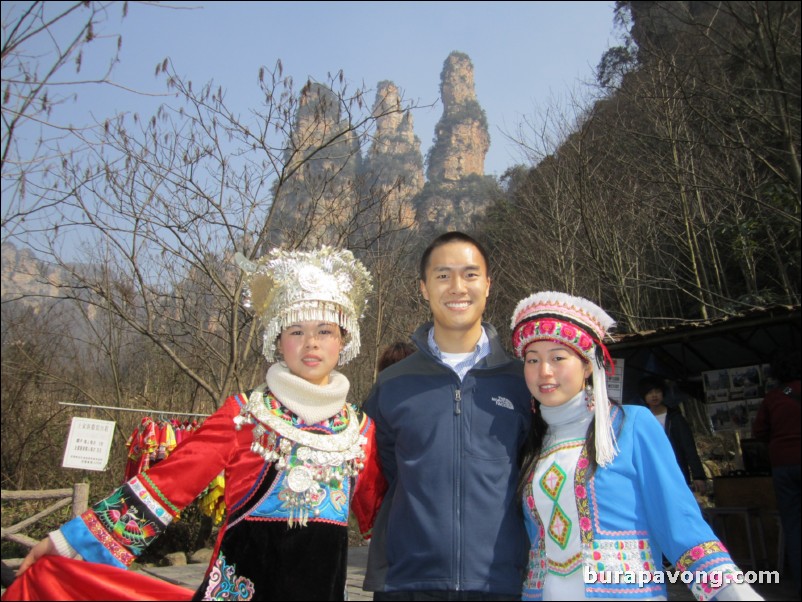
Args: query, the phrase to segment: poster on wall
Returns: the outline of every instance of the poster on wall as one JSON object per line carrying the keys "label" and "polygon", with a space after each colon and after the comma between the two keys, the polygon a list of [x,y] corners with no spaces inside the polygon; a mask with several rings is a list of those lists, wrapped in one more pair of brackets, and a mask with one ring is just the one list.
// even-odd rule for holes
{"label": "poster on wall", "polygon": [[726,369],[713,370],[702,373],[709,419],[714,430],[741,430],[748,429],[755,416],[766,389],[765,385],[768,366],[753,365]]}
{"label": "poster on wall", "polygon": [[764,393],[769,391],[774,388],[778,387],[780,384],[778,380],[774,376],[772,372],[770,364],[764,364],[760,366],[761,370],[761,374],[763,379],[763,387]]}
{"label": "poster on wall", "polygon": [[729,372],[725,369],[708,371],[702,373],[703,378],[703,382],[707,403],[726,402],[729,398],[729,393],[730,383]]}
{"label": "poster on wall", "polygon": [[748,423],[751,427],[755,419],[759,408],[762,402],[762,398],[753,398],[745,401],[748,417]]}
{"label": "poster on wall", "polygon": [[732,424],[730,419],[728,402],[720,402],[716,403],[708,403],[706,407],[712,428],[716,431],[725,430],[731,428]]}
{"label": "poster on wall", "polygon": [[762,397],[763,393],[761,386],[762,380],[759,366],[755,365],[745,367],[733,368],[729,370],[730,380],[730,400],[744,400],[758,397]]}
{"label": "poster on wall", "polygon": [[708,415],[712,428],[716,431],[735,430],[748,428],[751,423],[750,409],[745,401],[737,401],[719,402],[711,404],[707,404]]}

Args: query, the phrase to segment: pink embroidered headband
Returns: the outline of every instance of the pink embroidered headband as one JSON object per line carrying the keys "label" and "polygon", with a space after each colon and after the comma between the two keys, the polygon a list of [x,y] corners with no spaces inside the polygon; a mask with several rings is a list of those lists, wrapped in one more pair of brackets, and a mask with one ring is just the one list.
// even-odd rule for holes
{"label": "pink embroidered headband", "polygon": [[608,332],[615,324],[614,320],[597,305],[586,299],[558,292],[548,291],[533,294],[519,302],[513,313],[511,324],[513,350],[516,357],[523,358],[528,345],[535,341],[548,340],[565,345],[591,364],[595,415],[595,442],[597,463],[604,467],[615,459],[618,449],[610,415],[610,404],[606,389],[606,369],[614,370],[612,359],[603,341]]}
{"label": "pink embroidered headband", "polygon": [[613,365],[603,340],[609,330],[615,324],[612,318],[598,306],[586,299],[558,292],[548,291],[533,294],[519,302],[513,314],[511,322],[513,351],[517,357],[522,358],[526,348],[530,343],[540,340],[552,340],[567,346],[588,361],[598,361],[603,365]]}
{"label": "pink embroidered headband", "polygon": [[533,342],[543,340],[550,340],[564,345],[572,349],[581,357],[589,362],[597,361],[605,368],[609,375],[614,374],[613,363],[607,348],[601,340],[586,331],[588,327],[573,320],[563,315],[539,312],[537,316],[524,317],[514,327],[512,338],[513,351],[516,357],[523,358],[527,346]]}

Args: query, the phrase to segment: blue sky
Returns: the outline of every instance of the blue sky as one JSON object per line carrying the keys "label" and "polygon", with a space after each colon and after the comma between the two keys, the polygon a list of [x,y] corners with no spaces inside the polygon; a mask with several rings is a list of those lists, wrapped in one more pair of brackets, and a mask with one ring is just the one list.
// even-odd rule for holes
{"label": "blue sky", "polygon": [[[413,112],[415,128],[425,153],[431,145],[435,125],[443,111],[438,99],[442,63],[453,49],[468,54],[474,64],[477,96],[488,117],[491,141],[485,172],[500,175],[508,167],[523,160],[517,146],[505,139],[504,132],[514,133],[523,116],[541,112],[552,99],[568,95],[590,80],[604,50],[616,43],[611,2],[175,2],[176,9],[130,3],[128,17],[121,20],[119,7],[114,7],[100,33],[122,33],[122,51],[112,79],[128,87],[147,92],[164,92],[164,79],[154,77],[155,65],[168,56],[178,73],[201,85],[212,78],[227,91],[227,101],[243,110],[258,103],[257,72],[261,65],[271,67],[279,58],[299,89],[308,76],[320,82],[342,69],[348,81],[372,89],[367,98],[373,102],[377,82],[391,79],[403,92],[406,99],[433,106]],[[147,116],[153,112],[152,100],[106,88],[83,89],[77,101],[60,108],[74,125],[90,121],[90,115],[101,120],[116,111],[135,111]],[[91,62],[107,55],[99,44],[86,52],[84,73],[91,70]]]}

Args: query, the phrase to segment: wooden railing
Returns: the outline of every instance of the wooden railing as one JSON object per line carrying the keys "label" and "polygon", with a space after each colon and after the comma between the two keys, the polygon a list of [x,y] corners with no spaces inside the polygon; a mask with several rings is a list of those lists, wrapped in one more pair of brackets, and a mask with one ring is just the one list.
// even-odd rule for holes
{"label": "wooden railing", "polygon": [[3,502],[13,500],[32,500],[61,498],[40,512],[9,527],[2,527],[1,533],[2,539],[12,541],[23,545],[31,549],[39,541],[20,533],[43,518],[66,506],[71,504],[73,517],[80,516],[88,507],[89,483],[76,483],[72,489],[34,490],[0,490],[0,496]]}

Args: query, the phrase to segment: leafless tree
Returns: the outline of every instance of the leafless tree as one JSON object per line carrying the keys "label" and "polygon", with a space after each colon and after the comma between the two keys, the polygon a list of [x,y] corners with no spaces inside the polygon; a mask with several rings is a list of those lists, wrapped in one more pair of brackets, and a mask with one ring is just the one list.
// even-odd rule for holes
{"label": "leafless tree", "polygon": [[[59,111],[59,106],[75,97],[78,91],[92,85],[117,85],[111,81],[111,72],[117,60],[122,41],[121,36],[108,32],[117,15],[126,16],[129,2],[33,2],[4,2],[2,13],[2,138],[0,142],[0,167],[2,171],[2,241],[15,233],[40,210],[45,210],[58,201],[58,197],[37,193],[40,180],[62,160],[64,153],[73,152],[80,147],[80,134],[93,124],[70,124]],[[87,52],[94,58],[105,56],[105,63],[98,67],[83,68]]]}
{"label": "leafless tree", "polygon": [[[223,91],[210,83],[199,88],[175,75],[167,61],[158,67],[177,99],[146,120],[136,115],[114,117],[85,139],[91,153],[64,158],[55,184],[44,193],[61,199],[48,216],[55,227],[39,236],[36,251],[70,276],[59,284],[59,294],[122,321],[127,329],[145,339],[203,393],[213,408],[234,390],[244,390],[263,375],[254,321],[240,309],[241,277],[229,258],[238,250],[252,257],[285,240],[274,226],[295,211],[296,205],[283,203],[290,189],[297,199],[299,181],[305,187],[312,173],[320,190],[338,192],[310,197],[313,204],[321,200],[331,205],[325,212],[312,211],[294,227],[292,245],[320,244],[320,226],[334,214],[342,227],[324,242],[344,244],[361,228],[370,208],[349,193],[357,190],[354,178],[342,178],[342,169],[315,169],[334,154],[341,166],[357,160],[376,117],[364,109],[363,90],[350,91],[340,74],[328,82],[326,100],[337,106],[321,107],[307,98],[322,86],[308,82],[298,95],[279,64],[259,72],[259,104],[244,118],[226,103]],[[321,127],[297,131],[299,112]],[[326,128],[323,118],[334,110],[340,117],[335,128]],[[84,243],[77,249],[69,245],[77,238]],[[141,374],[141,383],[149,382],[149,375]]]}
{"label": "leafless tree", "polygon": [[[633,13],[620,21],[631,26],[627,42],[600,63],[601,95],[568,111],[552,104],[542,118],[526,123],[518,141],[529,155],[530,167],[511,171],[495,237],[501,254],[508,250],[508,272],[581,294],[583,290],[613,307],[622,327],[633,330],[668,324],[674,321],[727,315],[767,303],[799,301],[800,214],[798,181],[799,127],[799,3],[707,2],[618,3],[616,9]],[[517,228],[504,227],[514,218]]]}

